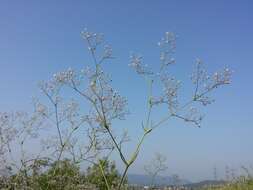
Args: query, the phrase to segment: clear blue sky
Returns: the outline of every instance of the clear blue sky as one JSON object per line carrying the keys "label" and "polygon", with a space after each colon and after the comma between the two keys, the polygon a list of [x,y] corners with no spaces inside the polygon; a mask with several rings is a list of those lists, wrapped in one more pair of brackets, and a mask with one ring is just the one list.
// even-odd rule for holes
{"label": "clear blue sky", "polygon": [[137,127],[129,127],[134,137],[141,132],[138,128],[143,111],[142,106],[139,104],[143,98],[145,88],[140,80],[131,69],[128,69],[129,55],[131,51],[141,52],[147,64],[155,64],[158,60],[158,51],[156,44],[166,31],[173,31],[178,35],[176,59],[177,65],[176,73],[179,79],[187,80],[196,57],[200,57],[211,71],[227,66],[235,71],[232,85],[218,90],[214,95],[216,102],[204,111],[206,117],[203,123],[203,128],[198,129],[179,123],[163,127],[148,138],[144,145],[143,153],[131,173],[143,173],[143,163],[149,160],[153,153],[158,150],[167,156],[169,169],[168,173],[177,173],[183,177],[193,180],[212,178],[213,167],[217,165],[220,176],[225,165],[237,168],[242,164],[248,166],[253,163],[253,138],[253,91],[252,87],[253,77],[253,24],[253,2],[249,0],[226,1],[222,0],[205,1],[201,0],[183,1],[184,0],[164,1],[160,0],[152,1],[139,0],[119,1],[114,0],[100,1],[95,0],[89,1],[46,0],[42,1],[23,0],[2,0],[0,6],[0,111],[29,109],[32,95],[38,95],[37,82],[41,80],[47,80],[57,71],[63,70],[69,67],[81,68],[91,61],[79,33],[85,26],[91,30],[104,33],[108,42],[112,45],[116,59],[108,67],[113,77],[115,85],[121,93],[128,97],[130,110],[133,114],[124,125]]}

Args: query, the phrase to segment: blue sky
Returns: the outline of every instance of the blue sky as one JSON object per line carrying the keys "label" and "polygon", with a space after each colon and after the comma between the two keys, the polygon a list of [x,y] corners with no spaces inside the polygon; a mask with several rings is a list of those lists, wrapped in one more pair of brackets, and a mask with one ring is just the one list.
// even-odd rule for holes
{"label": "blue sky", "polygon": [[59,1],[34,1],[2,0],[0,6],[0,111],[9,110],[28,110],[31,106],[31,97],[39,94],[37,86],[38,81],[49,79],[53,73],[70,67],[80,69],[91,62],[84,43],[80,36],[80,32],[86,27],[93,31],[104,33],[108,42],[112,45],[116,59],[108,65],[107,70],[112,73],[115,87],[129,99],[129,107],[132,114],[124,125],[137,127],[128,127],[134,137],[142,131],[138,129],[143,111],[141,104],[145,90],[144,82],[128,67],[130,52],[134,51],[142,54],[146,63],[154,66],[159,61],[157,43],[166,31],[172,31],[178,35],[176,61],[174,72],[179,79],[188,80],[195,60],[198,56],[204,61],[210,71],[214,71],[227,65],[234,70],[233,84],[218,90],[214,95],[216,102],[203,111],[207,115],[200,130],[181,123],[173,123],[158,130],[144,142],[143,153],[135,166],[130,172],[135,173],[143,173],[143,163],[150,160],[154,152],[158,151],[166,155],[168,159],[169,174],[176,173],[191,180],[196,181],[201,179],[212,178],[213,169],[216,165],[221,176],[226,164],[237,169],[241,165],[248,166],[253,163],[253,155],[252,151],[253,143],[252,137],[253,131],[253,103],[252,74],[253,28],[252,24],[253,16],[253,2],[249,0],[233,1],[224,0],[206,1],[197,0],[187,1],[180,0],[168,1],[157,0],[153,1],[118,1],[114,0],[102,1],[69,1],[65,0]]}

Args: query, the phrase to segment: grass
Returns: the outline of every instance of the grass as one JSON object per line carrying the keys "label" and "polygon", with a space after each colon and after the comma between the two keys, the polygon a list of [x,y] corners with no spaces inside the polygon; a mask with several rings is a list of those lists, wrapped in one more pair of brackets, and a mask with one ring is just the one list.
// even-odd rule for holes
{"label": "grass", "polygon": [[246,179],[243,177],[241,178],[235,182],[226,184],[222,186],[211,187],[207,187],[202,190],[253,190],[253,179]]}

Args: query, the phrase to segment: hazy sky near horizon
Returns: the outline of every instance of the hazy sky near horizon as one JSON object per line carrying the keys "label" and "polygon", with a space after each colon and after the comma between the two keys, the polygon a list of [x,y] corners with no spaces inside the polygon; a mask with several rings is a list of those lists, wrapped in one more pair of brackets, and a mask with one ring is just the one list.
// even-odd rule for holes
{"label": "hazy sky near horizon", "polygon": [[[109,0],[105,1],[91,0],[77,1],[58,0],[54,1],[46,0],[42,1],[22,0],[1,0],[0,6],[0,111],[21,110],[29,110],[31,106],[31,97],[39,94],[37,86],[38,81],[49,79],[54,73],[70,67],[80,69],[92,61],[80,36],[80,32],[86,27],[92,31],[101,32],[106,36],[106,40],[112,46],[116,59],[109,63],[107,69],[111,74],[116,88],[129,99],[129,108],[132,113],[124,125],[129,127],[130,134],[135,138],[142,133],[139,126],[144,112],[142,101],[146,90],[143,82],[128,66],[130,52],[142,53],[145,63],[155,66],[159,61],[159,54],[157,43],[166,31],[172,31],[178,35],[176,52],[175,56],[177,63],[173,67],[177,79],[188,80],[196,58],[201,58],[211,72],[227,66],[234,70],[233,84],[217,90],[213,95],[217,102],[202,110],[205,116],[202,128],[198,129],[182,123],[170,123],[153,133],[144,144],[142,153],[135,166],[129,173],[143,173],[143,164],[149,161],[154,152],[158,151],[167,156],[169,169],[168,174],[177,173],[184,178],[196,181],[213,177],[213,166],[217,167],[220,178],[226,165],[238,169],[241,165],[250,166],[253,162],[253,137],[253,90],[252,86],[253,78],[253,34],[253,2],[249,0],[217,0],[209,1],[197,0],[185,1],[181,0],[155,1],[134,0],[124,1]],[[185,90],[188,94],[192,93],[188,84]]]}

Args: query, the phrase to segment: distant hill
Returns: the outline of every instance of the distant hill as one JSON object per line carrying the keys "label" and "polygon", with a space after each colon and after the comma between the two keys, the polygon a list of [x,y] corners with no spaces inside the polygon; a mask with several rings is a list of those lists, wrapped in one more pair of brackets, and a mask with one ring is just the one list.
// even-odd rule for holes
{"label": "distant hill", "polygon": [[222,185],[226,183],[225,181],[221,180],[206,180],[196,183],[191,183],[186,185],[187,187],[198,188],[206,186],[217,185]]}
{"label": "distant hill", "polygon": [[[151,179],[150,177],[146,175],[134,174],[129,174],[128,176],[128,180],[129,184],[144,185],[150,185],[151,181]],[[174,183],[174,181],[172,177],[168,176],[157,176],[155,182],[157,183],[155,184],[161,186],[166,185],[173,185]],[[187,180],[183,179],[180,179],[180,185],[185,184],[190,184],[191,182]]]}

